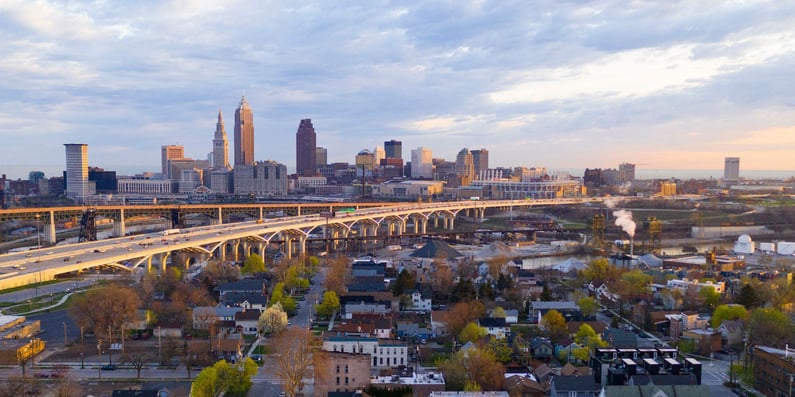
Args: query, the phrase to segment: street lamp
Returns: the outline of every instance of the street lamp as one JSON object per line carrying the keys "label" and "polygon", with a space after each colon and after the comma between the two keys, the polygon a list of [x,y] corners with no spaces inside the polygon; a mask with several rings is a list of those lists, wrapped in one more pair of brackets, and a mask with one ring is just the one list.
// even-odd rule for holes
{"label": "street lamp", "polygon": [[101,369],[102,365],[101,352],[101,347],[102,339],[98,339],[97,344],[98,353],[99,357],[98,362],[98,376],[100,380],[101,378]]}
{"label": "street lamp", "polygon": [[64,342],[65,346],[68,345],[67,332],[67,327],[65,322],[62,322],[63,327],[64,331]]}

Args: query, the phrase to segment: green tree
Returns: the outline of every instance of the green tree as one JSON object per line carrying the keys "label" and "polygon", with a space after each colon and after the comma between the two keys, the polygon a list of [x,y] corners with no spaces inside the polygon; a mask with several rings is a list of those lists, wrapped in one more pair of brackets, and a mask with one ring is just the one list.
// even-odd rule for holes
{"label": "green tree", "polygon": [[594,298],[590,297],[583,297],[576,302],[583,316],[587,317],[591,317],[595,315],[598,311],[600,307]]}
{"label": "green tree", "polygon": [[466,351],[460,350],[447,360],[442,361],[437,365],[443,373],[446,381],[447,390],[456,390],[460,391],[466,389],[468,382],[472,388],[472,384],[476,384],[479,389],[486,391],[501,389],[505,371],[504,366],[495,358],[494,353],[487,349],[473,348]]}
{"label": "green tree", "polygon": [[450,295],[450,301],[454,303],[459,302],[465,302],[474,301],[476,297],[477,292],[471,280],[467,279],[463,279],[454,285],[452,291]]}
{"label": "green tree", "polygon": [[243,267],[241,269],[241,273],[246,274],[252,274],[261,273],[265,271],[265,264],[263,259],[260,255],[256,254],[250,254],[244,261]]}
{"label": "green tree", "polygon": [[493,288],[490,283],[483,283],[480,287],[478,293],[479,298],[484,299],[486,299],[492,301],[496,298],[496,292]]}
{"label": "green tree", "polygon": [[749,327],[749,338],[751,344],[760,344],[778,347],[783,346],[785,341],[792,336],[792,325],[788,316],[775,308],[758,308],[752,311]]}
{"label": "green tree", "polygon": [[584,270],[581,271],[581,275],[586,283],[592,283],[596,287],[604,283],[618,280],[619,274],[620,273],[619,269],[609,263],[606,258],[600,258],[590,261]]}
{"label": "green tree", "polygon": [[653,280],[651,276],[639,270],[632,270],[621,275],[621,289],[628,297],[634,297],[648,294],[648,286]]}
{"label": "green tree", "polygon": [[197,376],[192,385],[191,397],[214,397],[223,391],[227,396],[244,397],[252,386],[251,377],[257,373],[257,366],[255,362],[249,358],[245,358],[238,364],[229,364],[223,360],[216,362],[213,366],[205,368]]}
{"label": "green tree", "polygon": [[322,317],[327,318],[331,317],[334,313],[340,309],[340,301],[337,295],[334,291],[326,291],[323,296],[323,301],[319,304],[315,306],[316,311],[318,316]]}
{"label": "green tree", "polygon": [[511,361],[512,357],[512,349],[508,346],[506,338],[491,338],[486,345],[485,348],[492,352],[496,360],[502,363],[507,363]]}
{"label": "green tree", "polygon": [[285,294],[284,289],[284,283],[280,282],[275,285],[272,294],[271,298],[269,302],[269,306],[275,305],[276,303],[280,303],[285,311],[289,314],[290,313],[295,313],[297,306],[295,299],[290,296]]}
{"label": "green tree", "polygon": [[764,302],[759,296],[753,286],[749,282],[741,287],[740,291],[736,299],[735,298],[735,303],[740,304],[749,309],[752,309],[760,306],[764,304]]}
{"label": "green tree", "polygon": [[463,344],[470,342],[474,342],[479,340],[487,335],[488,333],[486,329],[478,325],[473,322],[470,322],[462,329],[458,336],[459,342]]}
{"label": "green tree", "polygon": [[292,291],[297,290],[303,290],[309,288],[309,281],[306,277],[306,270],[302,263],[298,262],[287,269],[286,275],[284,283],[286,288]]}
{"label": "green tree", "polygon": [[725,321],[737,320],[738,319],[745,321],[749,318],[747,309],[743,306],[738,304],[724,304],[716,307],[710,319],[710,324],[713,328],[717,328]]}
{"label": "green tree", "polygon": [[498,306],[492,310],[491,316],[495,318],[504,318],[506,317],[506,313],[504,309],[502,307]]}
{"label": "green tree", "polygon": [[709,286],[700,289],[698,293],[701,300],[706,307],[710,309],[714,309],[720,302],[722,297],[721,294],[717,293],[714,287]]}
{"label": "green tree", "polygon": [[568,330],[565,319],[559,311],[555,310],[551,310],[542,316],[541,325],[546,331],[552,341],[556,343],[558,342],[567,334]]}
{"label": "green tree", "polygon": [[399,296],[408,291],[412,290],[415,285],[415,279],[413,275],[405,268],[399,273],[399,274],[392,288],[393,296]]}

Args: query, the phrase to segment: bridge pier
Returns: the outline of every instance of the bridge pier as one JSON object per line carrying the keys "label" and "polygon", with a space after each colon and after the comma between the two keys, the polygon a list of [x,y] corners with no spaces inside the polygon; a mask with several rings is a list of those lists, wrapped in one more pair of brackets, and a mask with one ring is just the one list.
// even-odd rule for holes
{"label": "bridge pier", "polygon": [[44,240],[49,244],[53,244],[57,243],[57,237],[55,223],[55,215],[54,211],[49,211],[49,223],[45,229],[44,227]]}
{"label": "bridge pier", "polygon": [[215,224],[219,225],[223,224],[223,214],[222,209],[220,206],[217,211],[217,223]]}
{"label": "bridge pier", "polygon": [[455,219],[455,215],[451,214],[449,217],[449,226],[448,230],[452,231],[453,229],[454,231]]}
{"label": "bridge pier", "polygon": [[439,219],[440,215],[439,214],[435,214],[437,215],[434,215],[434,228],[438,228],[439,226]]}
{"label": "bridge pier", "polygon": [[231,244],[233,248],[233,256],[232,260],[238,263],[239,259],[240,240],[235,240],[235,241],[231,243]]}
{"label": "bridge pier", "polygon": [[126,234],[126,228],[125,219],[124,208],[121,208],[119,214],[119,219],[114,223],[113,230],[113,237],[124,237]]}
{"label": "bridge pier", "polygon": [[160,271],[163,275],[166,271],[166,262],[168,258],[171,254],[171,251],[159,254],[159,261]]}
{"label": "bridge pier", "polygon": [[303,235],[299,237],[298,242],[298,252],[300,256],[301,256],[305,255],[306,251],[306,246],[307,236]]}
{"label": "bridge pier", "polygon": [[284,239],[284,251],[286,259],[292,259],[292,253],[293,249],[291,237],[287,234],[285,232]]}

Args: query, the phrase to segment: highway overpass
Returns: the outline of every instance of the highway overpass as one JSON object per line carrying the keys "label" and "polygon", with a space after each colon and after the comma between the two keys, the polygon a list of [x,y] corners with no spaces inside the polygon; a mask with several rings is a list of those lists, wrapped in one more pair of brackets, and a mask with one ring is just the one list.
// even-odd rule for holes
{"label": "highway overpass", "polygon": [[[562,198],[558,199],[442,202],[436,203],[387,203],[380,206],[351,204],[292,205],[294,215],[275,218],[265,218],[265,205],[236,205],[200,206],[202,212],[211,207],[221,216],[226,211],[239,210],[260,215],[256,220],[183,229],[169,233],[152,233],[65,245],[0,255],[0,290],[53,279],[60,276],[103,266],[110,266],[129,271],[137,267],[150,268],[156,265],[163,271],[167,263],[185,268],[191,263],[213,257],[225,260],[239,260],[253,252],[262,252],[270,242],[281,241],[281,248],[287,257],[306,252],[306,242],[310,235],[320,233],[337,241],[355,234],[360,237],[375,236],[381,233],[400,236],[412,225],[414,233],[425,233],[430,221],[434,226],[453,231],[456,217],[460,214],[482,219],[487,209],[511,210],[530,207],[600,203],[602,199],[590,198]],[[44,213],[62,213],[77,210],[52,208],[27,210],[26,216]],[[128,207],[113,207],[115,211],[124,212]],[[357,208],[354,212],[339,209]]]}

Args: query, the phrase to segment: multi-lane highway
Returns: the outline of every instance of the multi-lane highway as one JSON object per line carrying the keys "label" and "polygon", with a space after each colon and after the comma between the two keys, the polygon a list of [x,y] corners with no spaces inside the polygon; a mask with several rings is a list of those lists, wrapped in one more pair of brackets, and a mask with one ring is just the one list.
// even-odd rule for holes
{"label": "multi-lane highway", "polygon": [[128,270],[134,267],[165,263],[165,258],[176,252],[185,253],[184,257],[221,256],[226,255],[226,244],[241,244],[248,247],[267,244],[276,239],[286,241],[288,249],[294,243],[298,252],[303,252],[306,238],[318,228],[327,225],[340,231],[345,235],[355,227],[368,229],[363,231],[369,235],[375,235],[383,224],[397,224],[396,233],[401,233],[409,222],[413,222],[416,228],[424,232],[425,226],[430,219],[441,220],[452,230],[455,216],[462,211],[471,211],[472,215],[482,217],[486,208],[511,208],[553,205],[580,204],[587,202],[598,202],[599,199],[563,198],[540,200],[467,201],[419,204],[409,203],[341,212],[333,217],[314,214],[190,228],[186,229],[114,238],[0,255],[0,289],[8,288],[53,279],[59,275],[81,271],[100,266],[114,266]]}

